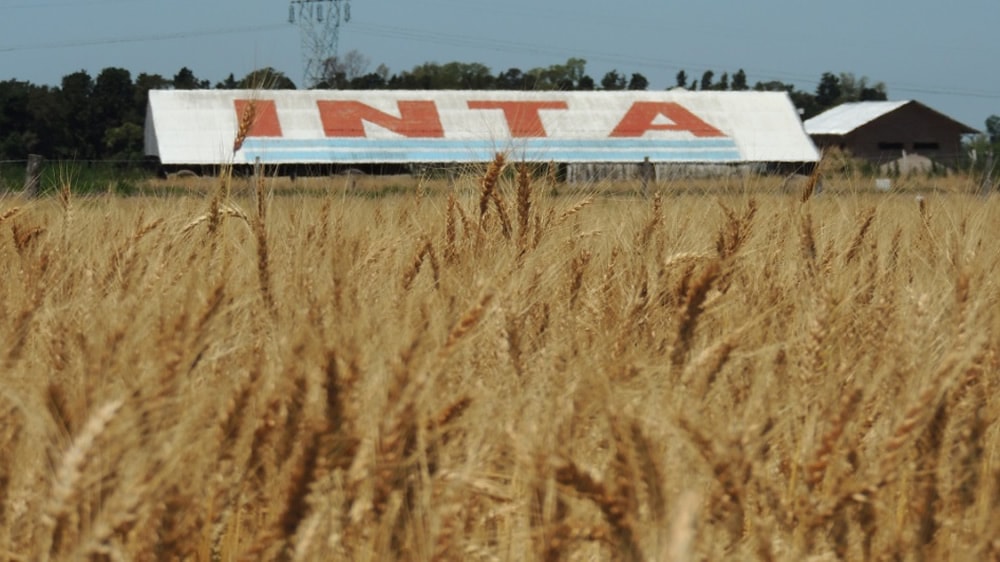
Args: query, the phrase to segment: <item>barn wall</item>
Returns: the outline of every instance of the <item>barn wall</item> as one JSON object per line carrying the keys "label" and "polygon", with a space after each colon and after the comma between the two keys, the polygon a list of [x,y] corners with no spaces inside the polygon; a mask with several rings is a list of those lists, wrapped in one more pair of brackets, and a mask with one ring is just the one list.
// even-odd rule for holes
{"label": "barn wall", "polygon": [[836,147],[848,150],[855,156],[879,163],[891,162],[900,158],[904,151],[909,154],[918,154],[951,166],[957,164],[962,153],[961,136],[966,131],[960,124],[936,112],[916,104],[909,104],[870,122],[843,136],[827,135],[813,135],[813,140],[819,148]]}
{"label": "barn wall", "polygon": [[[688,164],[672,163],[658,163],[654,165],[655,173],[654,181],[659,182],[681,179],[744,176],[752,174],[769,172],[771,168],[767,165],[762,163],[728,164],[692,163]],[[605,181],[634,180],[638,181],[640,177],[640,163],[577,163],[566,165],[566,182],[584,184]]]}

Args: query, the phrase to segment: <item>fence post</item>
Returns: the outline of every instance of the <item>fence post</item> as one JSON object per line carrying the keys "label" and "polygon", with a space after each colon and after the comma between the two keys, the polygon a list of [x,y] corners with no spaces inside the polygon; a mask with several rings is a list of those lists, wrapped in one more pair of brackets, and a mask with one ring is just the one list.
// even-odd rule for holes
{"label": "fence post", "polygon": [[655,166],[651,161],[649,156],[646,156],[639,166],[639,173],[641,180],[641,185],[643,197],[648,198],[649,196],[649,184],[656,180],[656,173]]}
{"label": "fence post", "polygon": [[41,170],[44,158],[36,154],[30,154],[28,157],[25,181],[23,190],[23,194],[28,197],[37,197],[39,191]]}

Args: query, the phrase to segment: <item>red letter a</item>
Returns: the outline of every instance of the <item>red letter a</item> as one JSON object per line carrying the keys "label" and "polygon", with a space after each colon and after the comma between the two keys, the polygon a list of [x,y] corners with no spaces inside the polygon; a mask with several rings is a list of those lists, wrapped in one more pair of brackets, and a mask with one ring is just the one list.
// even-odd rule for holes
{"label": "red letter a", "polygon": [[[698,137],[725,137],[723,133],[702,120],[682,106],[674,102],[635,102],[611,134],[610,137],[641,137],[648,131],[654,130],[665,131],[687,131]],[[657,124],[653,122],[660,116],[666,117],[671,123]]]}

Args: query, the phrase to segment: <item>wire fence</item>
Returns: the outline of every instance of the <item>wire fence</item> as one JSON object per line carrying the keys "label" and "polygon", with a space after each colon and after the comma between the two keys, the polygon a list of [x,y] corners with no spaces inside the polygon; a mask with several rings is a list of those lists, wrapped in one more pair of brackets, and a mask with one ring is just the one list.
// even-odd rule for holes
{"label": "wire fence", "polygon": [[29,189],[34,193],[45,193],[57,190],[67,183],[72,184],[74,191],[85,192],[93,191],[129,193],[134,192],[140,182],[156,178],[159,172],[159,165],[144,161],[113,159],[41,159],[33,166],[33,159],[0,159],[0,192],[9,192]]}
{"label": "wire fence", "polygon": [[[68,184],[77,193],[111,193],[123,195],[140,194],[148,188],[161,189],[175,181],[187,178],[218,178],[223,166],[161,166],[156,160],[98,159],[42,159],[32,179],[30,159],[0,159],[0,194],[20,192],[38,195],[55,193]],[[897,185],[897,179],[911,180],[921,177],[933,182],[935,178],[957,174],[978,187],[980,192],[992,192],[996,186],[997,167],[991,151],[977,159],[954,167],[936,166],[910,171],[897,163],[856,161],[844,168],[847,161],[826,155],[820,165],[824,176],[832,178],[845,174],[857,178],[871,178],[878,185]],[[367,183],[383,176],[382,182],[391,181],[386,176],[408,175],[421,181],[442,180],[451,185],[463,176],[483,173],[479,166],[467,164],[379,165],[342,165],[326,164],[286,164],[265,166],[264,174],[271,177],[285,177],[295,184],[296,178],[348,176],[352,177],[371,176]],[[616,173],[611,167],[596,165],[590,167],[539,163],[535,172],[558,182],[590,184],[630,180],[638,176],[631,172]],[[662,164],[656,167],[655,181],[674,184],[696,178],[720,178],[746,174],[736,168],[710,170],[703,166]],[[251,178],[254,173],[252,164],[225,169],[235,177]],[[757,174],[787,176],[789,170],[777,169],[773,170],[764,168]]]}

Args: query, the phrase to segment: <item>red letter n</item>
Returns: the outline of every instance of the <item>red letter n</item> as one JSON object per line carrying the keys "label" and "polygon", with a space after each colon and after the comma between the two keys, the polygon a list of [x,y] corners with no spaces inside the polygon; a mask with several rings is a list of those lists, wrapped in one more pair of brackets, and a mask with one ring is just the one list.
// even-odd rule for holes
{"label": "red letter n", "polygon": [[[611,134],[610,137],[641,137],[648,131],[654,130],[663,131],[687,131],[698,137],[725,137],[724,133],[705,122],[682,106],[674,102],[635,102]],[[666,117],[671,123],[653,123],[660,116]]]}
{"label": "red letter n", "polygon": [[355,101],[318,101],[317,104],[326,137],[365,137],[364,121],[370,122],[400,135],[413,138],[423,137],[442,138],[444,133],[435,104],[431,101],[398,101],[400,116],[396,117],[365,104]]}
{"label": "red letter n", "polygon": [[546,137],[547,135],[539,115],[539,111],[544,109],[551,110],[559,109],[564,110],[568,108],[567,102],[559,101],[468,101],[468,109],[498,109],[502,110],[510,131],[511,136],[515,138],[540,137]]}

